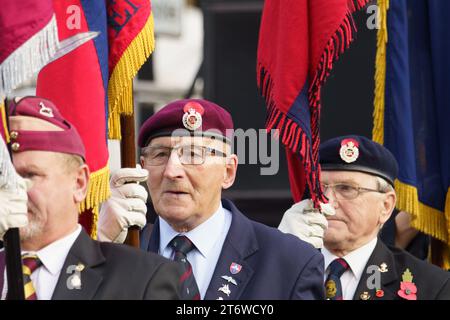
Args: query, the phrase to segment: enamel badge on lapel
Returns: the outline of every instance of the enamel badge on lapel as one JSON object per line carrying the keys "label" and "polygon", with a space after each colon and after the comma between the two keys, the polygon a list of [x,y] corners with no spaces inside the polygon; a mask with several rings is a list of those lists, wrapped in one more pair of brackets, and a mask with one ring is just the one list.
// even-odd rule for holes
{"label": "enamel badge on lapel", "polygon": [[401,297],[408,300],[417,300],[417,289],[416,285],[412,282],[413,278],[412,274],[409,269],[410,268],[407,268],[402,275],[402,281],[400,284],[400,290],[398,290],[397,294]]}
{"label": "enamel badge on lapel", "polygon": [[229,269],[232,274],[236,274],[240,272],[242,268],[242,266],[241,265],[234,262],[232,262]]}
{"label": "enamel badge on lapel", "polygon": [[221,276],[221,278],[236,286],[237,286],[237,283],[233,277],[225,275]]}
{"label": "enamel badge on lapel", "polygon": [[365,291],[366,292],[363,292],[360,296],[360,297],[362,300],[366,300],[370,299],[370,297],[369,293]]}
{"label": "enamel badge on lapel", "polygon": [[199,128],[202,124],[202,116],[204,112],[204,109],[199,103],[195,102],[188,102],[184,107],[183,109],[184,113],[182,120],[184,127],[189,130],[193,131]]}
{"label": "enamel badge on lapel", "polygon": [[379,269],[378,270],[383,273],[388,272],[388,268],[386,263],[384,261],[379,267]]}
{"label": "enamel badge on lapel", "polygon": [[341,141],[341,147],[339,152],[340,154],[341,159],[347,163],[351,163],[357,160],[359,156],[359,143],[354,139],[345,139]]}
{"label": "enamel badge on lapel", "polygon": [[230,291],[229,286],[228,284],[223,284],[222,287],[221,287],[217,290],[220,291],[227,295],[229,297],[231,293],[231,289]]}
{"label": "enamel badge on lapel", "polygon": [[384,296],[384,291],[381,289],[377,289],[376,292],[376,297],[380,298]]}

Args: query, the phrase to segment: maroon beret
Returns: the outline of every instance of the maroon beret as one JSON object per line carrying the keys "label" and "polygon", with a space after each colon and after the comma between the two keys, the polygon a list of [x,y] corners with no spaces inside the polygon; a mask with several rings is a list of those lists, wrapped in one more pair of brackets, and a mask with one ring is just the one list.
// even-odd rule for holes
{"label": "maroon beret", "polygon": [[172,134],[181,135],[193,135],[212,136],[223,139],[225,141],[231,143],[234,128],[232,118],[228,111],[214,103],[201,99],[187,99],[183,100],[178,100],[170,103],[145,121],[139,132],[138,143],[139,147],[143,147],[147,146],[151,139],[163,136],[171,136]]}
{"label": "maroon beret", "polygon": [[9,106],[9,117],[22,116],[36,118],[46,121],[58,127],[63,130],[55,131],[37,130],[28,126],[30,125],[25,123],[17,128],[12,127],[10,133],[13,152],[19,152],[29,150],[48,151],[66,153],[81,156],[85,161],[86,157],[84,144],[79,134],[74,126],[64,119],[54,104],[50,101],[43,98],[32,96],[21,98],[18,102],[12,102]]}

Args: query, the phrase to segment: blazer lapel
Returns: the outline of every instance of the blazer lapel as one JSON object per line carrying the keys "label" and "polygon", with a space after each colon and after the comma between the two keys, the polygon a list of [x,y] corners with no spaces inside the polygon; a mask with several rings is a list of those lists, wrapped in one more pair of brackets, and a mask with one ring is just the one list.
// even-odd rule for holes
{"label": "blazer lapel", "polygon": [[160,235],[160,231],[159,216],[155,221],[154,225],[153,225],[147,248],[141,248],[143,249],[150,252],[157,253],[158,255],[159,251]]}
{"label": "blazer lapel", "polygon": [[205,300],[212,300],[217,299],[222,300],[235,300],[239,299],[252,276],[254,271],[250,264],[246,261],[247,257],[255,253],[258,249],[256,237],[251,223],[229,200],[222,200],[223,207],[232,212],[232,220],[231,225],[223,246],[213,275],[205,296]]}
{"label": "blazer lapel", "polygon": [[[394,300],[397,296],[395,290],[392,285],[398,278],[395,266],[395,261],[391,252],[383,243],[379,238],[376,246],[366,265],[366,269],[363,273],[359,282],[353,298],[353,300]],[[368,282],[373,283],[372,279],[368,277],[374,277],[376,273],[367,269],[369,266],[378,266],[377,274],[380,274],[381,288],[371,289],[368,288]],[[377,289],[379,290],[377,294]]]}
{"label": "blazer lapel", "polygon": [[64,264],[51,300],[92,300],[103,278],[99,270],[95,268],[105,262],[105,258],[101,251],[99,243],[93,240],[83,230],[80,234],[70,250]]}

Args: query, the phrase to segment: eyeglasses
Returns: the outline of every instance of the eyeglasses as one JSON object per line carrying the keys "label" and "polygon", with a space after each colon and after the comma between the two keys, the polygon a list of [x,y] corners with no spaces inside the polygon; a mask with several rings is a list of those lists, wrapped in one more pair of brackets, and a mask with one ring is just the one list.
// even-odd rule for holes
{"label": "eyeglasses", "polygon": [[352,185],[337,183],[339,184],[333,184],[329,185],[325,184],[321,184],[323,192],[326,194],[328,190],[332,190],[333,194],[337,200],[352,200],[358,197],[361,193],[366,192],[370,192],[385,193],[385,192],[378,190],[361,187],[353,186]]}
{"label": "eyeglasses", "polygon": [[218,150],[208,147],[204,146],[192,145],[183,145],[174,147],[154,146],[148,146],[142,149],[142,153],[148,165],[153,166],[163,165],[167,163],[170,157],[173,150],[175,150],[180,160],[181,164],[188,165],[200,165],[204,163],[207,156],[211,156],[226,157],[226,154]]}

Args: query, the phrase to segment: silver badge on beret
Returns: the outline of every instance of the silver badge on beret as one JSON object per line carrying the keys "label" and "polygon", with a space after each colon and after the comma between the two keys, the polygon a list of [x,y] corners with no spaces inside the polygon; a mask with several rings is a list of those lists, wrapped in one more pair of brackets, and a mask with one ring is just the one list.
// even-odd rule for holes
{"label": "silver badge on beret", "polygon": [[201,126],[203,121],[202,116],[204,112],[204,109],[199,103],[195,102],[187,102],[183,109],[184,113],[182,120],[184,127],[189,130],[193,131],[197,129]]}
{"label": "silver badge on beret", "polygon": [[347,163],[351,163],[357,160],[359,156],[359,145],[357,141],[353,139],[345,139],[341,141],[341,147],[339,152],[340,154],[341,159]]}

